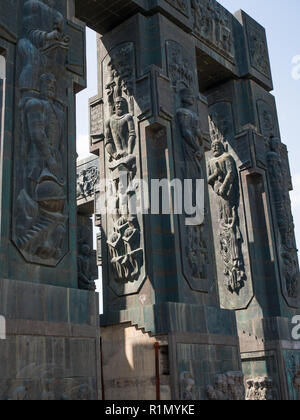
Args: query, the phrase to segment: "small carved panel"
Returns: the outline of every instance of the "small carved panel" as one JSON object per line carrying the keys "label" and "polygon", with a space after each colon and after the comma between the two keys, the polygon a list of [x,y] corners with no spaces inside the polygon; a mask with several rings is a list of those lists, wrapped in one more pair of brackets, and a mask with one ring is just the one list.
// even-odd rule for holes
{"label": "small carved panel", "polygon": [[246,382],[247,386],[246,387],[246,401],[274,401],[278,400],[278,393],[274,384],[272,378],[266,377],[259,377],[252,379],[248,379]]}
{"label": "small carved panel", "polygon": [[90,103],[90,128],[91,144],[95,144],[104,138],[104,117],[103,100],[101,99],[96,100],[98,101],[94,101]]}
{"label": "small carved panel", "polygon": [[168,75],[172,83],[173,87],[180,87],[180,86],[189,88],[194,89],[195,81],[194,66],[184,48],[178,42],[174,41],[166,41],[167,56],[168,70]]}
{"label": "small carved panel", "polygon": [[265,140],[269,140],[269,138],[276,136],[279,130],[278,128],[278,124],[276,116],[276,110],[263,100],[258,100],[257,103],[258,116],[259,116],[260,129],[261,133],[265,139]]}
{"label": "small carved panel", "polygon": [[214,0],[192,0],[192,7],[194,18],[194,34],[197,36],[215,50],[225,56],[231,61],[233,61],[235,56],[233,37],[233,30],[232,15],[218,3]]}
{"label": "small carved panel", "polygon": [[264,76],[270,79],[271,77],[270,63],[269,58],[267,42],[266,36],[264,28],[259,25],[253,20],[247,19],[247,33],[249,50],[251,65]]}
{"label": "small carved panel", "polygon": [[77,167],[77,201],[80,205],[81,200],[90,201],[94,200],[95,188],[99,182],[100,178],[98,166],[98,159],[94,159],[89,162],[82,164]]}

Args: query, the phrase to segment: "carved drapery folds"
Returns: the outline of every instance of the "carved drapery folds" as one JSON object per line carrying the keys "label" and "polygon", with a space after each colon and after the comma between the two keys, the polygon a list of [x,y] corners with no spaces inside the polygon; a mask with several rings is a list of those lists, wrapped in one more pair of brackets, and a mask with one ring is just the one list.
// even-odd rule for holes
{"label": "carved drapery folds", "polygon": [[194,33],[204,41],[209,44],[209,46],[221,53],[226,55],[230,60],[234,60],[233,27],[231,14],[218,3],[214,0],[192,0],[192,7],[194,18]]}
{"label": "carved drapery folds", "polygon": [[212,148],[213,158],[209,161],[208,166],[209,177],[208,181],[217,197],[218,202],[219,234],[220,252],[224,267],[225,285],[230,292],[239,294],[244,285],[246,280],[245,267],[242,251],[242,244],[243,240],[240,228],[239,211],[240,199],[239,180],[237,168],[234,158],[227,151],[228,146],[223,135],[210,117],[210,129],[212,141]]}
{"label": "carved drapery folds", "polygon": [[273,401],[278,400],[277,392],[273,382],[272,378],[266,377],[260,377],[253,379],[248,379],[246,382],[247,386],[246,387],[246,401]]}
{"label": "carved drapery folds", "polygon": [[66,110],[63,101],[61,85],[64,79],[66,58],[69,46],[69,37],[65,35],[65,21],[63,17],[54,7],[55,1],[28,0],[24,3],[23,16],[23,31],[18,43],[19,81],[19,117],[20,137],[17,144],[15,162],[15,172],[16,186],[15,191],[13,237],[16,245],[27,261],[47,265],[56,265],[67,251],[67,225],[68,221],[67,174]]}
{"label": "carved drapery folds", "polygon": [[105,116],[105,143],[108,186],[107,197],[107,241],[111,273],[111,285],[118,294],[126,294],[137,290],[139,282],[143,281],[144,275],[144,260],[143,239],[141,231],[142,215],[137,213],[137,204],[140,200],[140,193],[139,186],[136,181],[140,163],[137,128],[135,117],[135,104],[134,97],[136,76],[135,69],[135,51],[133,43],[127,43],[113,49],[103,62],[103,68],[105,92],[104,102]]}
{"label": "carved drapery folds", "polygon": [[215,386],[208,386],[206,389],[206,393],[208,400],[217,401],[245,401],[245,394],[244,377],[242,372],[226,372],[228,373],[220,374],[216,375],[215,380]]}

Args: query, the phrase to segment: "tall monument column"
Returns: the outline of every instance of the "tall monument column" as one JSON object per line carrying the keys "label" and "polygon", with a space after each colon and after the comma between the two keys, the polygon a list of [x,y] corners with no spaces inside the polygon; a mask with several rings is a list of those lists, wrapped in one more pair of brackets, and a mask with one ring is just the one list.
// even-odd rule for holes
{"label": "tall monument column", "polygon": [[[275,99],[270,92],[273,88],[266,36],[263,28],[244,12],[237,12],[236,17],[242,25],[245,37],[244,50],[248,58],[248,77],[219,83],[205,92],[209,102],[210,129],[213,142],[212,151],[209,155],[209,172],[211,176],[211,204],[215,237],[215,251],[221,256],[218,260],[218,276],[221,307],[236,310],[236,314],[240,339],[243,370],[248,386],[273,389],[273,399],[298,399],[298,391],[293,385],[298,374],[300,345],[292,338],[292,318],[299,313],[299,266],[289,191],[292,187],[287,148],[281,141]],[[231,177],[235,179],[227,198],[230,202],[229,216],[224,210],[224,196],[218,192],[218,179],[225,185],[224,161],[230,159],[234,166]],[[238,286],[232,288],[232,282]],[[217,210],[220,205],[221,213]]]}
{"label": "tall monument column", "polygon": [[[224,398],[243,399],[243,392],[238,392],[242,379],[238,340],[234,312],[220,309],[217,290],[216,266],[208,194],[205,152],[210,149],[207,100],[199,94],[195,43],[192,37],[162,14],[156,13],[152,16],[136,15],[98,39],[99,81],[99,95],[90,101],[91,150],[100,156],[100,180],[107,180],[106,191],[100,185],[96,205],[96,212],[102,213],[102,250],[104,293],[104,313],[101,319],[104,389],[105,399],[157,399],[198,400],[216,397],[217,387],[226,387]],[[189,197],[186,190],[186,201],[181,196],[169,210],[163,213],[155,200],[178,194],[182,185],[187,188],[183,180],[205,180],[196,186],[199,195],[204,184],[205,208],[196,215],[179,212],[181,201],[187,207]],[[149,186],[151,211],[143,213],[138,210],[145,201],[147,185]],[[177,191],[170,192],[167,182],[172,182]],[[155,187],[156,181],[162,181],[162,191]],[[228,382],[232,381],[232,388],[227,390]]]}
{"label": "tall monument column", "polygon": [[6,320],[6,340],[0,341],[0,399],[23,400],[51,400],[98,399],[100,395],[100,374],[98,302],[95,294],[85,291],[78,290],[77,259],[76,157],[75,114],[75,94],[85,87],[85,28],[74,16],[74,5],[72,0],[6,0],[1,3],[0,30],[0,92],[1,140],[0,163],[1,184],[0,191],[0,313]]}

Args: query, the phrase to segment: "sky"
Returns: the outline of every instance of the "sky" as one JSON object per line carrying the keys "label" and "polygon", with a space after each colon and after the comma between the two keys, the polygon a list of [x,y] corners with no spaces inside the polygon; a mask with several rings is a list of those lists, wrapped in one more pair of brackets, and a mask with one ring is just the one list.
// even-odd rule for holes
{"label": "sky", "polygon": [[[297,63],[300,63],[300,0],[219,0],[219,3],[233,13],[241,8],[266,28],[273,76],[274,88],[273,94],[276,98],[282,141],[288,146],[294,190],[291,194],[293,213],[295,219],[297,242],[300,247],[300,64],[297,72]],[[77,146],[79,157],[83,158],[89,156],[88,126],[89,122],[88,111],[88,99],[97,94],[97,79],[96,34],[88,29],[87,36],[88,88],[77,95]]]}

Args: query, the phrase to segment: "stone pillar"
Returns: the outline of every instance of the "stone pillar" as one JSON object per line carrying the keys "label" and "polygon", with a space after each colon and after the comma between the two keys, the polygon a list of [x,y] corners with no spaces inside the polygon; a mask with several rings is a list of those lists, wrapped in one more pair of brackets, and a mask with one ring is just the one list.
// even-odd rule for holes
{"label": "stone pillar", "polygon": [[[210,127],[213,146],[209,156],[209,173],[211,177],[211,204],[215,237],[215,248],[218,255],[218,276],[221,307],[236,310],[244,374],[248,383],[251,400],[251,390],[273,388],[273,396],[268,395],[268,399],[298,399],[298,394],[293,385],[299,366],[299,345],[291,339],[292,317],[299,312],[299,267],[289,192],[292,188],[288,158],[287,147],[281,142],[275,100],[270,92],[273,88],[265,31],[260,25],[242,11],[235,16],[243,26],[248,78],[230,80],[204,92],[209,102]],[[224,187],[224,194],[217,194],[220,190],[219,179],[225,186],[224,174],[226,166],[231,168],[231,182],[229,190]],[[214,178],[214,173],[218,173],[218,178]]]}
{"label": "stone pillar", "polygon": [[[101,320],[102,328],[104,387],[106,399],[158,399],[157,379],[159,378],[161,398],[183,400],[206,399],[208,385],[210,398],[214,398],[216,374],[219,374],[216,386],[227,387],[227,381],[241,380],[239,348],[234,312],[220,309],[217,288],[216,268],[208,194],[205,151],[210,149],[207,100],[199,94],[195,39],[159,12],[149,18],[139,13],[98,39],[99,59],[99,96],[91,99],[91,150],[100,156],[100,180],[106,179],[110,181],[105,195],[99,191],[96,207],[109,211],[101,214],[103,231],[102,246],[104,292],[104,314]],[[205,219],[200,213],[195,225],[185,214],[177,215],[174,206],[168,214],[148,214],[134,213],[133,205],[140,205],[147,184],[151,186],[151,180],[169,180],[204,179]],[[155,370],[156,357],[167,361],[168,369]],[[166,198],[170,192],[167,186],[161,195]],[[226,390],[222,398],[238,398],[228,394]],[[231,379],[225,375],[230,371],[236,371]],[[155,344],[160,347],[160,352],[155,353]],[[155,194],[151,199],[154,205]]]}
{"label": "stone pillar", "polygon": [[100,374],[98,302],[94,294],[78,290],[77,259],[76,157],[75,118],[75,94],[85,87],[85,26],[74,18],[73,0],[17,0],[1,2],[0,31],[0,96],[1,134],[0,171],[1,177],[0,195],[0,314],[6,318],[7,339],[0,342],[0,399],[24,400],[79,399],[98,399],[100,394]]}

